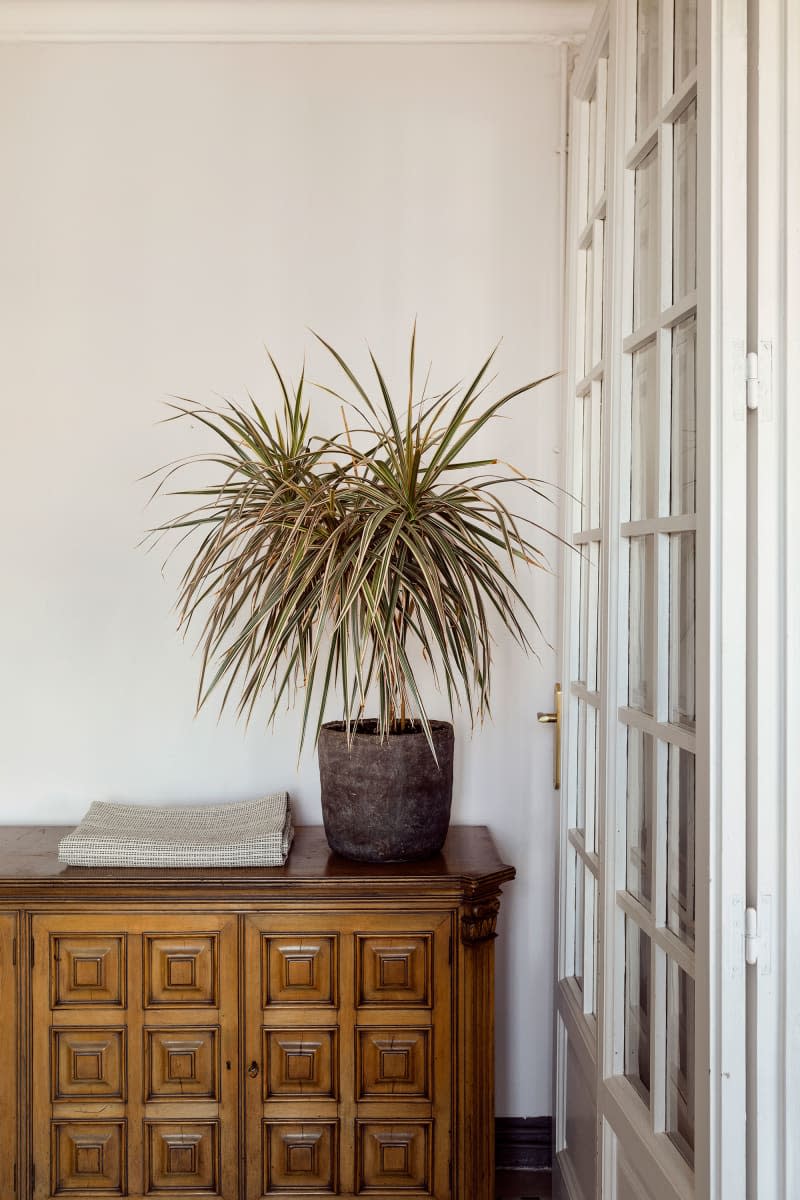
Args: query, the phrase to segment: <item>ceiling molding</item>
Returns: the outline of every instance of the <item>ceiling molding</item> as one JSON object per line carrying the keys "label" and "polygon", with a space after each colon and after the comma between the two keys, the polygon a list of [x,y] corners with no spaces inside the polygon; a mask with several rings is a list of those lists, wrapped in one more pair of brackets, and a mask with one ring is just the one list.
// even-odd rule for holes
{"label": "ceiling molding", "polygon": [[380,42],[401,43],[472,42],[481,43],[580,42],[590,25],[594,5],[591,0],[0,0],[0,42]]}

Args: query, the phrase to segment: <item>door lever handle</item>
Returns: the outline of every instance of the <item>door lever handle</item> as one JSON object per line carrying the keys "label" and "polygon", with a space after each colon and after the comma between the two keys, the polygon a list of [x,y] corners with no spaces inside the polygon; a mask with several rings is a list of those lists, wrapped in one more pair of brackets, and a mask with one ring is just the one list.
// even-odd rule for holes
{"label": "door lever handle", "polygon": [[538,723],[555,725],[553,784],[555,790],[560,790],[561,776],[561,725],[562,703],[562,691],[560,683],[556,683],[554,689],[554,712],[537,712]]}

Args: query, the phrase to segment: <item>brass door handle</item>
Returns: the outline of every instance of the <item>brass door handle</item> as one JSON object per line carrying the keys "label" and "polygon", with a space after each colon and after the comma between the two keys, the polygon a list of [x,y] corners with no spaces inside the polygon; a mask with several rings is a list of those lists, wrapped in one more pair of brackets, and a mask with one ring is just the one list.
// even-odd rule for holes
{"label": "brass door handle", "polygon": [[258,1063],[254,1060],[251,1064],[248,1069],[248,1075],[252,1078],[256,1078],[259,1073],[259,1068]]}
{"label": "brass door handle", "polygon": [[561,776],[561,725],[562,703],[562,691],[560,683],[556,683],[554,689],[554,712],[538,712],[537,717],[538,723],[555,725],[554,765],[553,776],[554,790],[560,790]]}

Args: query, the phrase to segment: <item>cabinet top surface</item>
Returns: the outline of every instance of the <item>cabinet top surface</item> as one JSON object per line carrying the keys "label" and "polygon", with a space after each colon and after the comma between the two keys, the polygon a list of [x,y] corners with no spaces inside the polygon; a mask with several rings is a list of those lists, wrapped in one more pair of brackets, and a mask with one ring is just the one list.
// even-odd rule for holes
{"label": "cabinet top surface", "polygon": [[418,890],[469,894],[498,886],[514,877],[514,868],[502,863],[488,829],[482,826],[452,826],[441,854],[425,861],[374,865],[344,860],[330,851],[321,826],[298,826],[288,859],[284,867],[202,868],[149,868],[72,867],[58,862],[58,841],[73,828],[65,826],[0,826],[0,896],[11,897],[19,892],[102,893],[106,898],[155,891],[179,897],[180,893],[227,895],[313,890],[336,891]]}

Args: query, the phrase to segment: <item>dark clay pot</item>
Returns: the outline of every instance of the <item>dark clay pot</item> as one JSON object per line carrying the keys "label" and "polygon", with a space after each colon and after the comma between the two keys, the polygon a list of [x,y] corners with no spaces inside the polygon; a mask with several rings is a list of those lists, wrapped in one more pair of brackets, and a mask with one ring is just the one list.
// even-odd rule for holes
{"label": "dark clay pot", "polygon": [[451,809],[454,735],[451,723],[431,722],[432,739],[436,750],[436,760],[419,725],[380,741],[376,721],[361,722],[349,747],[343,722],[328,723],[321,728],[318,749],[323,820],[327,839],[333,851],[347,858],[367,862],[408,861],[430,857],[440,851],[447,833]]}

